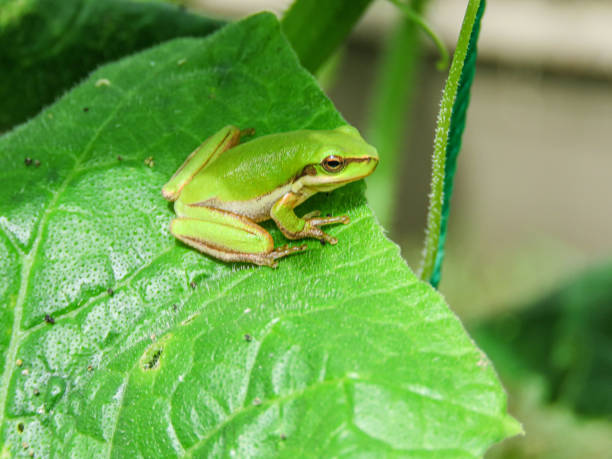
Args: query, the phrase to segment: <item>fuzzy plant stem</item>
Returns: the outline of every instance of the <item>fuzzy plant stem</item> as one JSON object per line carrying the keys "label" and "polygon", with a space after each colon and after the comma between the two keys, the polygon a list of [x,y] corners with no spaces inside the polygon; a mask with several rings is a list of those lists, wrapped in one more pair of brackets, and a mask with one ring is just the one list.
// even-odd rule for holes
{"label": "fuzzy plant stem", "polygon": [[458,92],[473,29],[483,0],[469,0],[468,5],[449,72],[449,76],[444,87],[440,109],[435,133],[434,148],[432,163],[432,174],[429,209],[427,217],[426,234],[419,275],[422,280],[430,282],[435,271],[440,244],[443,214],[446,160],[453,110]]}

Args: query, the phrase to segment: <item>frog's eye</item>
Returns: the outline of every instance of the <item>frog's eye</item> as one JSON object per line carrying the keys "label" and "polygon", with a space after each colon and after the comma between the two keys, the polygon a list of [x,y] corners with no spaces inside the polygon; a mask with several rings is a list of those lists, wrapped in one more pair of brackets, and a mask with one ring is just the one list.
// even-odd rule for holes
{"label": "frog's eye", "polygon": [[327,157],[322,161],[322,165],[325,170],[333,173],[341,171],[345,165],[344,158],[332,154]]}

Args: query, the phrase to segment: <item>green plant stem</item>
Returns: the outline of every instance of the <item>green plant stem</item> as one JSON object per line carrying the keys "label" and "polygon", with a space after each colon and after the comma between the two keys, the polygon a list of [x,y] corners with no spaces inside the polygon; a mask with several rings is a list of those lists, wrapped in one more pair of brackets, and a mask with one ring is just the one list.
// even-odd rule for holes
{"label": "green plant stem", "polygon": [[[458,41],[449,72],[449,76],[444,88],[435,136],[432,164],[432,176],[429,209],[427,219],[426,236],[421,265],[419,272],[420,278],[437,286],[439,279],[439,270],[441,263],[439,257],[442,253],[440,249],[441,233],[445,232],[442,221],[446,222],[446,218],[443,218],[443,207],[446,199],[450,199],[450,195],[445,198],[445,184],[448,179],[446,175],[446,165],[449,146],[449,135],[452,123],[456,117],[454,112],[457,95],[463,75],[464,66],[477,17],[482,16],[481,3],[484,8],[484,0],[470,0],[468,4]],[[467,101],[458,113],[463,124]],[[432,281],[432,277],[437,271],[437,276]],[[460,144],[460,137],[455,141]],[[462,124],[460,130],[464,129]],[[448,203],[446,209],[448,214]]]}
{"label": "green plant stem", "polygon": [[288,39],[304,67],[312,73],[316,72],[322,65],[344,41],[354,26],[370,4],[372,0],[338,0],[331,2],[320,0],[295,0],[282,19],[281,23],[283,32]]}
{"label": "green plant stem", "polygon": [[438,70],[444,70],[448,66],[449,54],[447,49],[441,38],[435,33],[433,29],[424,18],[422,14],[422,8],[417,7],[419,3],[421,4],[424,2],[414,1],[410,5],[399,0],[389,0],[399,9],[400,9],[407,19],[414,21],[430,38],[436,47],[440,55],[437,65]]}
{"label": "green plant stem", "polygon": [[[382,159],[375,174],[368,178],[367,198],[381,224],[388,228],[391,223],[392,212],[395,207],[398,176],[396,172],[399,165],[399,151],[406,132],[406,120],[412,103],[415,86],[415,79],[421,55],[421,47],[419,43],[419,27],[410,16],[400,20],[392,34],[387,39],[378,79],[371,102],[372,112],[367,135],[368,140],[377,146]],[[412,0],[408,8],[417,15],[422,14],[428,0]]]}

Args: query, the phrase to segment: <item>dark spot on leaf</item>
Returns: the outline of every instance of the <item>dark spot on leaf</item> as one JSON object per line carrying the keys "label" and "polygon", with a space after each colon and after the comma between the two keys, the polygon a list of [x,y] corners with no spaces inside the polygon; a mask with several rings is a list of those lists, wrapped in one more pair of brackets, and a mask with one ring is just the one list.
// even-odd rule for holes
{"label": "dark spot on leaf", "polygon": [[196,283],[193,281],[190,282],[190,287],[193,289],[197,288],[196,287]]}
{"label": "dark spot on leaf", "polygon": [[283,433],[280,434],[280,439],[284,441],[285,440],[287,439],[287,436]]}
{"label": "dark spot on leaf", "polygon": [[108,295],[112,297],[114,294],[114,290],[112,288],[108,288],[107,293]]}
{"label": "dark spot on leaf", "polygon": [[87,370],[88,371],[92,371],[93,369],[92,365],[88,365]]}
{"label": "dark spot on leaf", "polygon": [[324,240],[320,240],[321,245],[324,246],[326,245],[326,241]]}
{"label": "dark spot on leaf", "polygon": [[252,336],[250,334],[246,334],[245,333],[244,338],[246,342],[251,342],[252,340]]}
{"label": "dark spot on leaf", "polygon": [[36,387],[33,391],[33,392],[35,396],[39,396],[40,394],[40,392]]}
{"label": "dark spot on leaf", "polygon": [[84,112],[88,112],[89,110],[89,108],[88,107],[84,107],[83,110]]}
{"label": "dark spot on leaf", "polygon": [[174,311],[177,311],[178,307],[177,304],[173,304],[172,306]]}
{"label": "dark spot on leaf", "polygon": [[20,423],[19,422],[17,426],[17,430],[20,434],[21,433],[23,432],[25,427],[23,423],[21,422]]}
{"label": "dark spot on leaf", "polygon": [[26,157],[24,160],[24,164],[27,166],[30,166],[31,165],[33,161],[30,157]]}
{"label": "dark spot on leaf", "polygon": [[327,217],[331,217],[332,216],[331,213],[327,213],[326,215]]}
{"label": "dark spot on leaf", "polygon": [[49,324],[55,324],[55,320],[51,315],[47,314],[45,314],[44,321]]}
{"label": "dark spot on leaf", "polygon": [[157,367],[159,362],[160,357],[163,351],[164,350],[160,348],[160,349],[155,350],[150,359],[146,362],[143,364],[144,369],[152,369]]}
{"label": "dark spot on leaf", "polygon": [[123,159],[121,155],[118,155],[117,158],[118,161],[122,161]]}
{"label": "dark spot on leaf", "polygon": [[38,159],[34,161],[34,165],[35,167],[39,167],[41,164],[41,163]]}

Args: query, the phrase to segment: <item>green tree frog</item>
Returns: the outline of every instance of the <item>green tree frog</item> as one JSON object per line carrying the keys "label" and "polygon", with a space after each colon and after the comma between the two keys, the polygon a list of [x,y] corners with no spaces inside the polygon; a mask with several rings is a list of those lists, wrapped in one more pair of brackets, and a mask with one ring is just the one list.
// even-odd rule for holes
{"label": "green tree frog", "polygon": [[332,130],[302,130],[268,135],[240,144],[240,138],[252,130],[242,131],[234,126],[226,126],[206,140],[191,154],[162,189],[162,195],[174,204],[176,218],[171,221],[170,232],[184,243],[221,260],[247,262],[273,267],[277,267],[277,259],[306,249],[306,245],[274,247],[273,239],[268,232],[256,223],[272,218],[287,239],[314,238],[336,245],[337,240],[319,229],[324,225],[349,222],[348,216],[336,216],[320,217],[317,211],[299,218],[293,209],[317,192],[328,192],[343,185],[363,178],[371,174],[377,166],[378,156],[376,149],[365,141],[354,127],[346,125]]}

